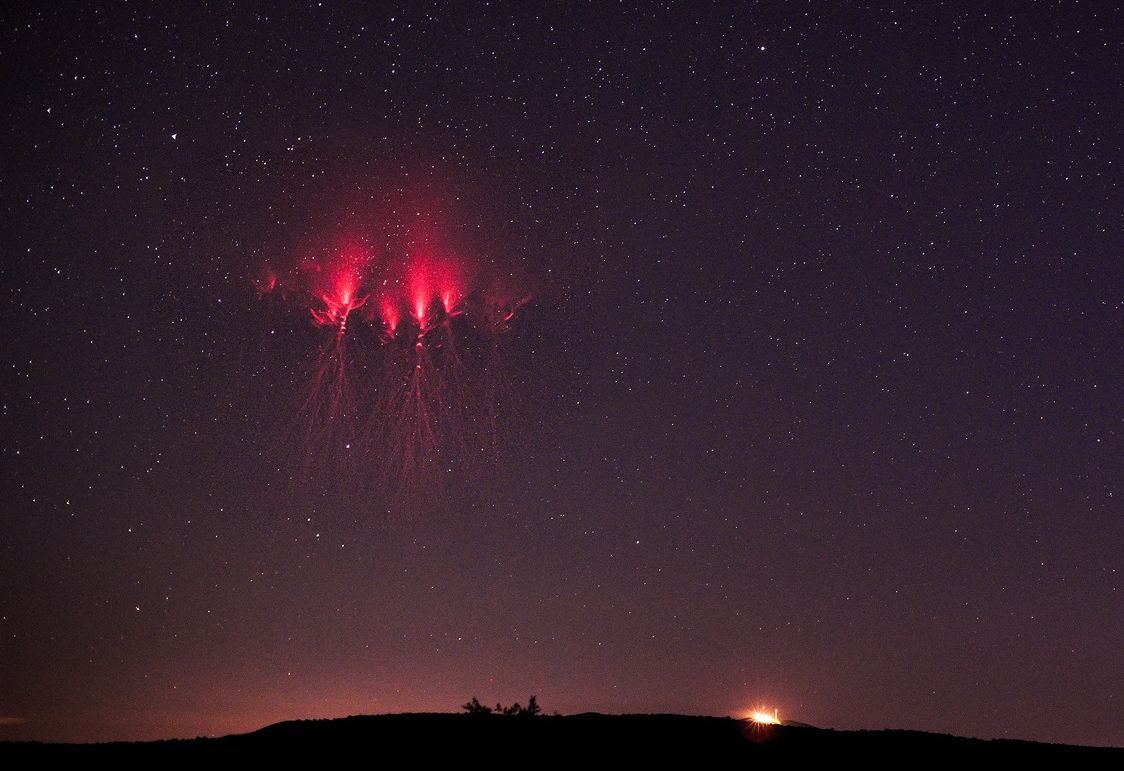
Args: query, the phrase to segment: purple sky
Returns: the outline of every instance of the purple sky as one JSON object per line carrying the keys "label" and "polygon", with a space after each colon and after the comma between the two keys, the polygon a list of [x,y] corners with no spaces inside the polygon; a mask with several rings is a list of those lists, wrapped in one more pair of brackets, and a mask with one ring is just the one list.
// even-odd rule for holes
{"label": "purple sky", "polygon": [[[0,737],[69,740],[156,738],[242,731],[287,718],[456,708],[470,697],[508,703],[537,693],[544,710],[737,714],[762,704],[789,718],[836,728],[898,728],[1124,746],[1124,572],[1121,196],[1121,10],[1101,3],[994,10],[983,4],[852,6],[724,4],[378,6],[209,4],[205,9],[26,4],[0,11],[0,63],[7,74],[3,109],[0,417]],[[436,343],[414,402],[399,400],[415,354],[380,341],[374,301],[347,331],[348,354],[334,359],[333,330],[312,325],[309,276],[349,238],[394,266],[408,262],[422,230],[472,275],[478,300],[499,285],[532,298],[492,340],[479,310],[464,315],[465,332]],[[286,270],[294,283],[261,298],[254,288],[264,265]]]}

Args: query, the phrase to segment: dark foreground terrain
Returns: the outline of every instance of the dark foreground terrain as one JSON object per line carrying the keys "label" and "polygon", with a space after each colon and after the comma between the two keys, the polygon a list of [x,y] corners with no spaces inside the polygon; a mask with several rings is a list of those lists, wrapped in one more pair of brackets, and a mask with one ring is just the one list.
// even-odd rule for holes
{"label": "dark foreground terrain", "polygon": [[453,714],[401,714],[278,723],[251,733],[223,737],[138,743],[76,744],[0,743],[0,767],[17,768],[10,761],[107,761],[116,764],[147,764],[171,760],[316,761],[347,758],[348,764],[400,767],[403,763],[473,767],[518,764],[527,768],[668,766],[713,767],[771,766],[775,762],[822,762],[834,766],[841,762],[896,761],[910,765],[946,760],[981,760],[989,762],[1088,763],[1124,768],[1124,748],[1094,748],[1004,740],[989,741],[910,731],[835,731],[802,726],[755,726],[736,719],[671,715],[601,715],[543,716],[531,718]]}

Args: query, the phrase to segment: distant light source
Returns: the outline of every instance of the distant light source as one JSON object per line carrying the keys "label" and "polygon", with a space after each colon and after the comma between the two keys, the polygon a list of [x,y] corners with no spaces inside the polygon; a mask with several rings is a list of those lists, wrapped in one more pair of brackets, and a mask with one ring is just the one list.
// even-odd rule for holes
{"label": "distant light source", "polygon": [[781,722],[778,715],[778,711],[775,707],[771,713],[765,709],[756,709],[751,712],[749,716],[749,720],[758,725],[779,725]]}

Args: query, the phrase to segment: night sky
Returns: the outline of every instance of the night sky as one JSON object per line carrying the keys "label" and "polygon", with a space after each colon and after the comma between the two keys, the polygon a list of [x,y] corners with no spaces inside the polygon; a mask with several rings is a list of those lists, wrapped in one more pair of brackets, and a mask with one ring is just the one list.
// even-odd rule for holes
{"label": "night sky", "polygon": [[[583,4],[322,4],[6,4],[0,14],[3,341],[0,422],[0,738],[98,740],[227,734],[290,718],[402,711],[454,711],[471,696],[507,703],[535,694],[546,711],[741,713],[764,704],[795,720],[838,728],[908,728],[1124,746],[1124,440],[1121,9],[1113,4]],[[410,306],[414,266],[424,250],[454,271],[461,361],[435,351],[418,403],[440,417],[429,440],[415,432],[428,419],[374,403],[401,397],[414,348],[390,340],[380,291]],[[345,251],[368,259],[351,289],[369,299],[344,332],[318,292],[336,291]],[[487,307],[515,310],[503,329],[484,328]]]}

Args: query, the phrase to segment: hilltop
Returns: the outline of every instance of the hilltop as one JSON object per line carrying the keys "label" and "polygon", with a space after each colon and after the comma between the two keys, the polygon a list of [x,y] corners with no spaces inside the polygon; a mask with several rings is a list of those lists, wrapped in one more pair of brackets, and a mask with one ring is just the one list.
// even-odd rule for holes
{"label": "hilltop", "polygon": [[606,715],[593,713],[527,718],[503,716],[429,713],[358,716],[337,719],[284,721],[249,733],[222,737],[131,743],[80,744],[0,743],[0,760],[81,760],[150,762],[169,759],[320,760],[344,756],[363,762],[408,760],[425,763],[472,764],[517,762],[530,767],[588,766],[687,763],[715,768],[748,763],[893,760],[905,762],[973,759],[1008,762],[1105,761],[1124,763],[1124,748],[1097,748],[1006,740],[983,740],[912,731],[837,731],[801,725],[758,726],[732,718],[673,715]]}

